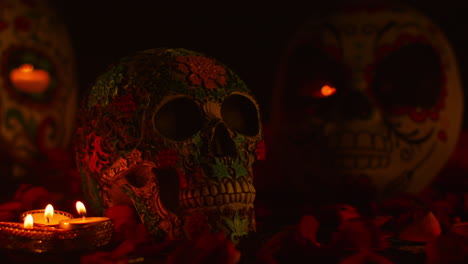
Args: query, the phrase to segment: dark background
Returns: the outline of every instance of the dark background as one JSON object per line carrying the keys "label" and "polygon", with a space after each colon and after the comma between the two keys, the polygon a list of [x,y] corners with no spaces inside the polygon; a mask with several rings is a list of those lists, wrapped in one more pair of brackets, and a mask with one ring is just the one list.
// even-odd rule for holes
{"label": "dark background", "polygon": [[[80,91],[90,86],[98,75],[104,71],[107,65],[135,51],[159,47],[184,48],[204,53],[218,59],[237,72],[254,92],[262,108],[264,120],[269,118],[270,94],[278,61],[288,39],[294,30],[315,11],[325,8],[333,4],[346,3],[350,1],[331,0],[319,1],[216,1],[149,1],[145,0],[135,1],[89,1],[53,0],[52,3],[61,14],[70,34],[76,53]],[[451,42],[458,58],[463,83],[468,84],[468,8],[459,8],[453,0],[437,1],[426,1],[406,0],[400,1],[420,9],[435,21],[443,30]],[[464,116],[464,128],[468,123],[468,117]]]}

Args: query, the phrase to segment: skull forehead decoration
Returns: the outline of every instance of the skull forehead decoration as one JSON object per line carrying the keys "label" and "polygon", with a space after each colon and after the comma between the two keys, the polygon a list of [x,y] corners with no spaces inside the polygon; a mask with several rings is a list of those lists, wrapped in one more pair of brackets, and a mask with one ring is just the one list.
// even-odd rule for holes
{"label": "skull forehead decoration", "polygon": [[74,56],[70,40],[63,23],[54,10],[47,5],[47,1],[16,1],[5,0],[1,1],[0,28],[1,77],[0,92],[0,140],[3,147],[3,154],[2,161],[12,167],[6,168],[2,167],[2,175],[10,177],[16,182],[30,182],[38,179],[30,179],[26,177],[36,176],[43,171],[35,169],[49,162],[57,151],[64,151],[69,147],[74,127],[77,91]]}
{"label": "skull forehead decoration", "polygon": [[253,184],[252,165],[256,159],[257,146],[262,137],[258,105],[250,91],[235,73],[218,61],[202,54],[183,49],[154,49],[140,52],[124,58],[99,77],[80,107],[76,149],[78,166],[85,184],[85,193],[98,212],[115,205],[132,205],[155,238],[178,239],[182,237],[194,238],[207,228],[213,231],[224,231],[233,241],[255,229],[253,206],[255,191]]}
{"label": "skull forehead decoration", "polygon": [[[418,192],[436,175],[448,158],[458,137],[463,109],[461,85],[457,65],[451,47],[439,28],[423,15],[409,8],[401,7],[378,6],[344,8],[310,21],[303,26],[292,39],[285,55],[274,96],[272,122],[275,138],[279,141],[273,154],[282,158],[285,164],[297,164],[288,168],[293,175],[308,175],[309,179],[297,179],[298,185],[305,186],[327,184],[364,186],[380,198],[403,192]],[[286,157],[279,153],[288,153]]]}

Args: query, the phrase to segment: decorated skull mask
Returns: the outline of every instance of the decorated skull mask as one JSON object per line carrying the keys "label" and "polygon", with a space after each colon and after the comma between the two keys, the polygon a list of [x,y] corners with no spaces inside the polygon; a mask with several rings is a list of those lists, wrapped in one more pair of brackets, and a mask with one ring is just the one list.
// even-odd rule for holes
{"label": "decorated skull mask", "polygon": [[285,164],[287,172],[282,171],[282,175],[294,175],[282,181],[291,181],[296,188],[305,192],[318,191],[319,195],[331,193],[329,188],[342,187],[346,190],[369,191],[373,196],[384,197],[403,192],[416,193],[430,182],[447,160],[458,138],[463,108],[461,85],[457,65],[451,47],[439,28],[423,15],[409,8],[403,7],[376,6],[371,7],[356,6],[333,11],[306,23],[291,40],[283,60],[274,96],[272,120],[273,141],[270,145],[276,164]]}
{"label": "decorated skull mask", "polygon": [[[0,2],[0,32],[1,40],[0,45],[1,63],[0,106],[0,143],[2,147],[1,162],[1,170],[3,185],[11,188],[10,183],[44,183],[57,167],[53,163],[57,162],[56,158],[68,149],[73,134],[76,106],[77,89],[75,73],[74,56],[70,40],[63,23],[51,7],[47,5],[47,1],[30,1],[6,0]],[[47,171],[47,166],[56,167]],[[45,179],[37,179],[44,175]]]}
{"label": "decorated skull mask", "polygon": [[261,139],[261,129],[258,105],[252,94],[234,72],[218,61],[201,54],[183,49],[154,49],[140,52],[122,59],[99,78],[80,107],[77,137],[77,161],[85,187],[85,193],[99,214],[107,208],[117,205],[133,205],[142,221],[156,239],[167,239],[194,238],[206,229],[216,232],[222,231],[235,242],[240,237],[255,229],[253,206],[255,191],[253,184],[252,165],[256,159],[257,146]]}

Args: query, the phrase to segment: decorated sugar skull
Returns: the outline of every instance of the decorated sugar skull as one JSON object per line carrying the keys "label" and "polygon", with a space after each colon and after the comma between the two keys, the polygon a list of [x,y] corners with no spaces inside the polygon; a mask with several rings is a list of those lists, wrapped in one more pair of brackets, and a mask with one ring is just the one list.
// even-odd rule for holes
{"label": "decorated sugar skull", "polygon": [[167,239],[194,238],[204,230],[216,232],[222,231],[234,241],[255,229],[253,210],[255,191],[253,184],[252,165],[257,158],[256,154],[261,155],[261,130],[258,105],[252,94],[235,73],[218,61],[204,55],[183,49],[155,49],[140,52],[122,59],[99,78],[80,107],[77,135],[77,161],[85,186],[85,193],[97,212],[101,213],[107,208],[118,205],[129,205],[135,208],[142,221],[156,239]]}
{"label": "decorated sugar skull", "polygon": [[[3,185],[11,187],[8,183],[30,183],[35,184],[47,182],[46,178],[40,180],[39,176],[50,177],[60,164],[54,164],[69,146],[74,127],[77,91],[74,63],[74,56],[70,41],[63,23],[51,7],[47,5],[47,1],[28,1],[6,0],[0,2],[0,34],[1,38],[0,47],[0,69],[1,73],[0,94],[0,143],[2,147],[2,164],[0,168],[2,176]],[[48,165],[55,166],[49,171],[45,172]]]}
{"label": "decorated sugar skull", "polygon": [[330,188],[341,186],[346,190],[368,191],[380,198],[403,192],[416,193],[431,181],[447,160],[458,137],[463,109],[461,85],[457,66],[452,49],[440,29],[425,16],[408,7],[378,6],[355,6],[332,11],[308,22],[296,33],[289,44],[282,63],[274,96],[273,111],[271,122],[274,142],[270,144],[276,164],[286,165],[281,175],[288,175],[288,179],[282,179],[305,192],[320,189],[330,193]]}

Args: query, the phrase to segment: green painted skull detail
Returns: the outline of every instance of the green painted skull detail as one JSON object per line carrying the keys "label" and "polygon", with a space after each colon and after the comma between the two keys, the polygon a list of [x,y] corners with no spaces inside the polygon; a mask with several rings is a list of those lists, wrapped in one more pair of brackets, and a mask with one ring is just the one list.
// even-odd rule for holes
{"label": "green painted skull detail", "polygon": [[154,49],[136,53],[120,60],[99,77],[80,106],[76,143],[77,163],[83,180],[85,194],[97,212],[102,214],[105,209],[117,205],[133,205],[142,220],[155,239],[167,239],[194,238],[206,229],[225,232],[233,241],[255,229],[253,205],[255,194],[253,183],[252,166],[256,159],[257,148],[262,139],[262,130],[260,122],[259,107],[252,93],[234,72],[218,61],[202,54],[183,49]]}

